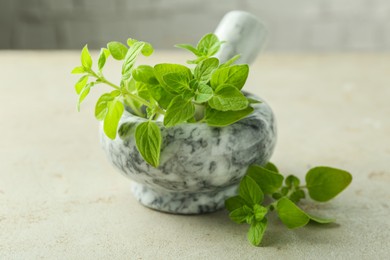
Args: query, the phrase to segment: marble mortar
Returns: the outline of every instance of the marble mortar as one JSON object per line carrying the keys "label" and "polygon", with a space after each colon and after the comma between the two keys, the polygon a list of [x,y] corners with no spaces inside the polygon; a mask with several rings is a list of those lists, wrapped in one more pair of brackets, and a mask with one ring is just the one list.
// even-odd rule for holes
{"label": "marble mortar", "polygon": [[109,139],[101,128],[101,143],[110,161],[124,175],[132,180],[132,192],[139,202],[148,207],[161,211],[180,214],[197,214],[215,211],[223,208],[225,199],[236,194],[239,182],[245,173],[249,165],[254,164],[264,165],[271,157],[276,141],[276,126],[272,110],[267,103],[263,102],[259,104],[253,104],[254,112],[245,118],[229,126],[220,128],[209,126],[205,123],[185,123],[166,129],[161,122],[157,122],[161,129],[163,142],[161,152],[160,164],[157,169],[146,163],[136,148],[134,135],[135,125],[146,120],[125,112],[121,119],[120,126],[120,132],[126,129],[126,134],[122,133],[114,140]]}

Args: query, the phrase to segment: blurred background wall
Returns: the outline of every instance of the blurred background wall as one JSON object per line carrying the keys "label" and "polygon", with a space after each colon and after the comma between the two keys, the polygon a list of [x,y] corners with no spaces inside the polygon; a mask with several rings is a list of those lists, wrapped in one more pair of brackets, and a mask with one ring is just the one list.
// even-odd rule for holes
{"label": "blurred background wall", "polygon": [[171,48],[174,43],[195,43],[204,33],[213,31],[224,14],[230,10],[237,9],[249,11],[261,18],[269,26],[270,32],[267,50],[276,51],[390,51],[390,0],[198,0],[194,1],[186,0],[0,0],[0,49],[79,49],[87,42],[91,48],[100,48],[108,41],[114,40],[123,41],[129,37],[141,39],[150,42],[158,48]]}

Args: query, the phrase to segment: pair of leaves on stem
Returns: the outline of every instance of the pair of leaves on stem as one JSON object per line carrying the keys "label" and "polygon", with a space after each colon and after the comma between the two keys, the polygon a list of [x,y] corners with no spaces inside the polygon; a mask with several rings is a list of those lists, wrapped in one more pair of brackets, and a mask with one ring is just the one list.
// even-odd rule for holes
{"label": "pair of leaves on stem", "polygon": [[[231,212],[229,216],[234,221],[238,223],[242,223],[246,222],[251,225],[248,235],[248,240],[254,245],[259,245],[262,239],[266,227],[265,214],[275,209],[281,221],[289,228],[296,228],[304,226],[311,220],[312,221],[323,224],[332,222],[332,219],[319,218],[305,212],[295,204],[300,200],[293,201],[290,197],[298,190],[304,192],[299,185],[300,181],[297,177],[291,175],[286,178],[278,172],[277,168],[273,164],[269,163],[264,167],[254,165],[250,166],[246,174],[240,183],[238,196],[232,197],[225,201],[226,208]],[[316,167],[309,170],[306,176],[306,186],[310,197],[314,200],[322,202],[328,201],[336,196],[350,184],[352,177],[348,172],[339,169],[328,167]],[[274,194],[283,194],[276,199],[277,200],[264,207],[260,205],[263,201],[264,194],[275,198]],[[261,220],[252,217],[255,211],[255,205],[258,209],[259,206],[267,210]],[[283,179],[286,183],[283,187]],[[281,191],[287,189],[287,192]]]}
{"label": "pair of leaves on stem", "polygon": [[205,59],[210,57],[216,54],[220,48],[220,47],[224,42],[220,41],[216,35],[211,33],[208,34],[204,35],[198,43],[196,47],[193,46],[189,44],[178,44],[174,46],[176,47],[184,49],[185,49],[193,53],[197,58],[197,59],[188,61],[189,64],[197,64]]}
{"label": "pair of leaves on stem", "polygon": [[[86,97],[89,94],[91,87],[99,83],[109,83],[103,76],[102,71],[107,59],[110,55],[117,60],[124,60],[122,68],[122,81],[126,81],[130,76],[136,60],[137,56],[141,53],[147,56],[153,52],[153,49],[150,44],[129,39],[128,41],[129,49],[121,43],[117,42],[111,42],[107,44],[107,48],[102,48],[98,60],[98,73],[94,72],[92,68],[93,63],[87,45],[82,49],[81,56],[81,66],[73,69],[72,73],[79,74],[84,73],[75,86],[76,93],[79,95],[78,108],[79,109],[81,103]],[[123,94],[118,87],[114,86],[118,89],[112,92],[103,94],[98,100],[95,107],[95,115],[98,120],[102,120],[104,125],[103,129],[105,133],[109,138],[114,139],[116,135],[118,124],[124,110],[123,99]],[[90,77],[97,78],[95,82],[88,82]]]}

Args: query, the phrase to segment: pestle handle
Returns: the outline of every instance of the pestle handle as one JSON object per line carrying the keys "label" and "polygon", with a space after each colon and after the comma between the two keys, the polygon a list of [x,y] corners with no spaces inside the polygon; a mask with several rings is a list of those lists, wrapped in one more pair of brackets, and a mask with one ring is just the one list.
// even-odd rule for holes
{"label": "pestle handle", "polygon": [[266,42],[267,31],[265,25],[257,19],[257,17],[247,12],[241,11],[231,11],[224,16],[215,31],[215,33],[219,39],[227,42],[222,45],[220,50],[215,56],[223,63],[235,56],[235,55],[240,54],[240,58],[236,63],[247,63],[249,64],[254,61],[256,57]]}

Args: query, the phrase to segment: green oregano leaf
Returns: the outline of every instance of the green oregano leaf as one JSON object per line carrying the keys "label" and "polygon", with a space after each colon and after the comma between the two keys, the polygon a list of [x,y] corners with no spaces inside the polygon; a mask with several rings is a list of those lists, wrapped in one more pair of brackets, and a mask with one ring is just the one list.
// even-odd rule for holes
{"label": "green oregano leaf", "polygon": [[250,219],[252,215],[253,217],[253,210],[249,207],[247,205],[243,205],[243,206],[236,209],[232,211],[229,215],[230,219],[235,222],[239,224],[246,222],[247,222],[249,216]]}
{"label": "green oregano leaf", "polygon": [[75,90],[77,94],[80,94],[82,90],[86,85],[88,81],[89,77],[88,75],[85,75],[81,77],[75,85]]}
{"label": "green oregano leaf", "polygon": [[291,187],[299,187],[300,183],[299,177],[298,179],[297,177],[293,175],[290,175],[286,177],[285,182],[286,186],[290,188]]}
{"label": "green oregano leaf", "polygon": [[78,66],[74,68],[71,72],[71,74],[81,74],[86,72],[83,66]]}
{"label": "green oregano leaf", "polygon": [[308,223],[310,219],[305,212],[295,205],[292,201],[285,197],[279,199],[276,205],[276,209],[279,217],[284,224],[289,228],[291,229],[300,227],[304,226]]}
{"label": "green oregano leaf", "polygon": [[227,210],[231,212],[245,205],[245,201],[239,196],[233,196],[235,197],[231,197],[226,200],[225,201],[225,206]]}
{"label": "green oregano leaf", "polygon": [[81,91],[79,95],[77,106],[78,111],[80,111],[80,106],[83,101],[87,96],[90,92],[91,87],[94,86],[95,83],[93,82],[89,82],[91,83],[86,84]]}
{"label": "green oregano leaf", "polygon": [[146,42],[144,42],[145,44],[141,51],[142,55],[146,56],[147,57],[151,55],[152,53],[153,55],[154,50],[151,44]]}
{"label": "green oregano leaf", "polygon": [[192,77],[192,73],[190,69],[185,66],[179,64],[175,64],[163,63],[162,64],[158,64],[154,66],[155,75],[161,85],[168,91],[172,93],[178,93],[175,89],[170,87],[164,80],[164,76],[171,73],[178,73],[189,79],[189,81],[190,81]]}
{"label": "green oregano leaf", "polygon": [[116,137],[119,122],[124,110],[124,107],[122,102],[117,99],[115,99],[109,103],[107,107],[107,111],[103,122],[103,129],[106,135],[111,139],[115,139]]}
{"label": "green oregano leaf", "polygon": [[195,68],[194,73],[194,77],[198,82],[203,83],[207,83],[211,78],[211,76],[215,69],[217,69],[219,64],[219,60],[217,58],[211,57],[213,58],[208,58],[199,63]]}
{"label": "green oregano leaf", "polygon": [[183,122],[184,122],[193,117],[194,117],[195,111],[195,107],[191,100],[186,100],[184,99],[180,96],[176,96],[171,102],[168,108],[167,107],[166,113],[164,117],[164,125],[167,127],[171,127]]}
{"label": "green oregano leaf", "polygon": [[254,205],[262,202],[264,196],[262,191],[255,181],[250,177],[248,176],[244,176],[241,181],[240,183],[239,190],[239,194],[249,207]]}
{"label": "green oregano leaf", "polygon": [[207,101],[211,99],[213,95],[213,91],[212,88],[205,84],[199,84],[196,94],[195,99],[196,102],[201,103],[207,102]]}
{"label": "green oregano leaf", "polygon": [[82,50],[81,55],[81,63],[85,70],[90,70],[92,66],[92,59],[88,49],[88,47],[86,44]]}
{"label": "green oregano leaf", "polygon": [[145,44],[144,42],[135,42],[130,48],[127,52],[126,56],[124,57],[124,61],[122,67],[122,80],[127,80],[130,78],[136,59],[143,48]]}
{"label": "green oregano leaf", "polygon": [[137,81],[142,82],[146,84],[150,84],[155,85],[159,83],[154,73],[154,68],[150,66],[146,65],[141,65],[132,70],[132,74],[133,78]]}
{"label": "green oregano leaf", "polygon": [[187,74],[188,73],[177,73],[173,72],[175,73],[169,73],[164,75],[163,78],[164,81],[170,89],[172,89],[177,93],[181,93],[185,91],[190,89],[189,83],[190,79]]}
{"label": "green oregano leaf", "polygon": [[137,126],[135,133],[135,137],[137,148],[140,153],[145,160],[147,162],[154,167],[156,167],[159,165],[160,157],[160,153],[162,140],[161,133],[160,129],[155,122],[151,121],[147,121],[142,123]]}
{"label": "green oregano leaf", "polygon": [[244,118],[253,112],[254,110],[252,107],[248,106],[248,107],[242,110],[236,111],[220,111],[207,107],[206,110],[205,119],[208,125],[215,127],[223,127],[234,123]]}
{"label": "green oregano leaf", "polygon": [[265,218],[261,221],[255,221],[252,223],[248,232],[247,238],[250,243],[255,246],[261,245],[260,244],[263,238],[267,225],[268,222],[266,218]]}
{"label": "green oregano leaf", "polygon": [[283,180],[284,179],[283,175],[276,173],[258,165],[253,165],[249,166],[246,174],[252,178],[257,184],[265,194],[271,194],[277,191],[282,186]]}
{"label": "green oregano leaf", "polygon": [[246,98],[238,89],[231,85],[225,84],[218,86],[212,97],[208,102],[211,108],[221,111],[228,111],[230,110],[235,111],[242,110],[248,107],[248,101]]}
{"label": "green oregano leaf", "polygon": [[264,168],[275,173],[279,173],[279,171],[275,164],[271,163],[273,162],[269,162],[262,168]]}
{"label": "green oregano leaf", "polygon": [[267,208],[262,206],[258,204],[255,204],[253,208],[255,220],[258,221],[264,220],[263,219],[268,212]]}
{"label": "green oregano leaf", "polygon": [[351,183],[352,179],[352,175],[346,171],[334,168],[328,167],[317,167],[310,169],[306,176],[306,185],[309,192],[310,197],[314,200],[322,202],[328,201],[338,195],[342,191]]}
{"label": "green oregano leaf", "polygon": [[109,42],[107,45],[108,50],[109,50],[113,58],[117,60],[122,60],[125,58],[128,51],[128,48],[123,44],[119,42],[113,41],[114,42]]}
{"label": "green oregano leaf", "polygon": [[104,120],[108,110],[108,105],[114,98],[110,93],[106,93],[102,95],[101,95],[97,102],[95,106],[95,117],[100,121]]}
{"label": "green oregano leaf", "polygon": [[116,90],[112,91],[112,92],[101,95],[97,102],[95,106],[95,116],[99,121],[104,120],[107,114],[109,105],[114,99],[120,95],[120,91]]}
{"label": "green oregano leaf", "polygon": [[110,51],[108,49],[104,48],[102,48],[99,55],[98,62],[98,68],[100,72],[103,68],[106,62],[106,60],[110,54]]}
{"label": "green oregano leaf", "polygon": [[198,42],[197,47],[198,52],[203,56],[205,56],[209,57],[217,53],[222,43],[223,42],[220,42],[218,38],[215,34],[211,33],[209,33],[202,37],[200,41]]}
{"label": "green oregano leaf", "polygon": [[305,198],[306,196],[305,192],[303,190],[299,189],[297,190],[295,190],[290,196],[289,194],[289,199],[295,203],[298,203],[300,200]]}
{"label": "green oregano leaf", "polygon": [[246,64],[242,65],[234,65],[229,67],[225,67],[217,69],[212,75],[210,83],[212,88],[215,89],[224,84],[228,84],[233,86],[239,90],[241,90],[245,84],[246,81],[248,76],[249,70],[249,66]]}

